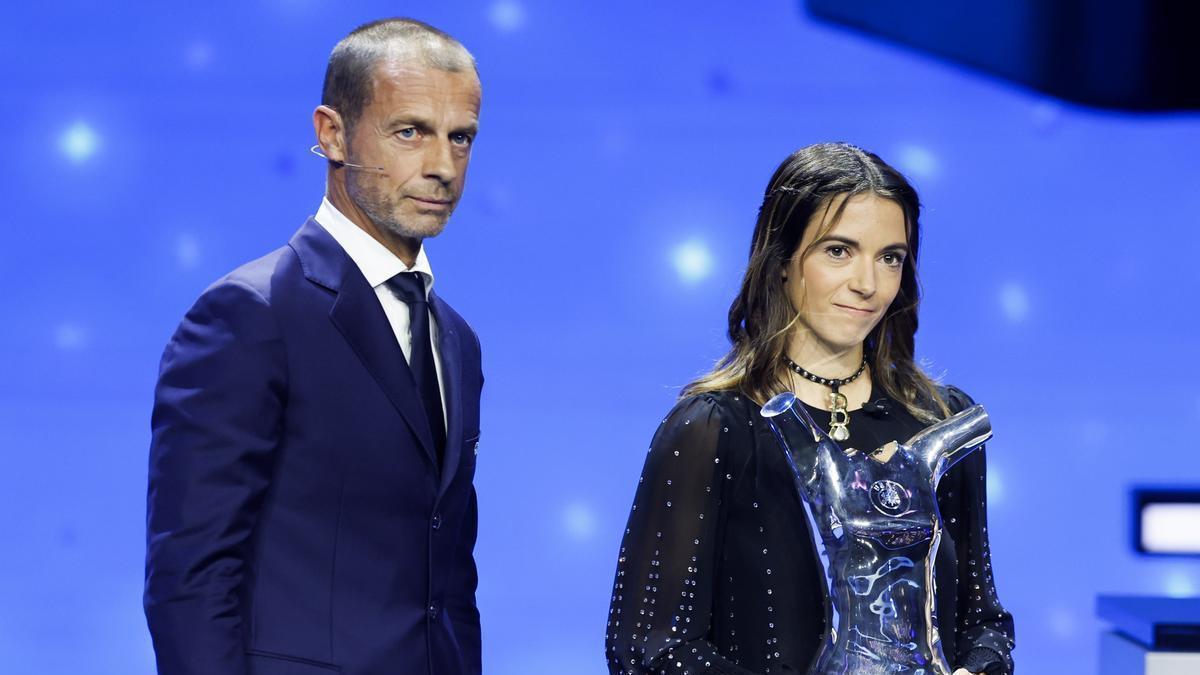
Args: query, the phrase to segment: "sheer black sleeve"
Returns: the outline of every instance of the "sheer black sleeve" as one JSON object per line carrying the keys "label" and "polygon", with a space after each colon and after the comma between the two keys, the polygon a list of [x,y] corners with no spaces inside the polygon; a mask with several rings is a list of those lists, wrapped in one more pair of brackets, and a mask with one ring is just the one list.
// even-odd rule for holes
{"label": "sheer black sleeve", "polygon": [[716,398],[703,395],[680,401],[663,422],[654,437],[642,473],[619,554],[606,634],[606,655],[610,674],[673,673],[749,673],[719,655],[714,645],[707,640],[711,621],[721,488],[718,472],[727,464],[729,425]]}
{"label": "sheer black sleeve", "polygon": [[[971,672],[992,675],[1010,675],[1014,668],[1012,654],[1015,644],[1015,631],[1012,617],[1001,604],[996,591],[989,547],[986,508],[986,449],[982,447],[969,455],[953,469],[952,491],[947,495],[953,507],[945,516],[947,527],[954,541],[958,561],[957,622],[956,655],[946,655],[952,658],[956,668],[961,667]],[[975,403],[964,392],[949,386],[948,392],[952,410],[958,411]]]}

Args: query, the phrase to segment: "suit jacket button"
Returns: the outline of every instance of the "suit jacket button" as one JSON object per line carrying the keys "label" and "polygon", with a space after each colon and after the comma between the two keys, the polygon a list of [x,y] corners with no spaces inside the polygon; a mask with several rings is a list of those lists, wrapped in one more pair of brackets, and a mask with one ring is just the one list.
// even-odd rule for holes
{"label": "suit jacket button", "polygon": [[436,620],[439,612],[439,610],[436,604],[430,604],[427,609],[427,614],[430,620]]}
{"label": "suit jacket button", "polygon": [[440,513],[435,513],[432,517],[431,524],[432,530],[439,530],[442,523],[442,517]]}

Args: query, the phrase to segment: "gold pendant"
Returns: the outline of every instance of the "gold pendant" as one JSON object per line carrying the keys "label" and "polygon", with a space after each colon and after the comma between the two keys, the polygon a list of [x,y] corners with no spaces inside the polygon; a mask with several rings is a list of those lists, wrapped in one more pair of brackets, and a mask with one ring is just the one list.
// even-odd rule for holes
{"label": "gold pendant", "polygon": [[844,395],[836,391],[830,393],[829,397],[831,410],[830,431],[830,435],[834,440],[839,442],[847,440],[850,436],[848,425],[849,419],[847,409],[848,402]]}
{"label": "gold pendant", "polygon": [[831,411],[841,410],[843,413],[848,405],[848,400],[844,395],[837,391],[833,391],[828,395],[829,399],[829,406]]}
{"label": "gold pendant", "polygon": [[843,423],[844,424],[831,424],[831,437],[836,441],[841,442],[847,440],[850,436],[847,425]]}

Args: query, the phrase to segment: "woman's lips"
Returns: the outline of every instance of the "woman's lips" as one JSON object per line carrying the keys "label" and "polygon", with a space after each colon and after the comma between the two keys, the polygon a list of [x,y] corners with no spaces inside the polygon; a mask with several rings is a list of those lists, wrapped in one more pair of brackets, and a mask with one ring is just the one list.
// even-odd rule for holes
{"label": "woman's lips", "polygon": [[833,303],[837,307],[844,310],[854,316],[863,317],[874,315],[875,311],[871,309],[864,309]]}

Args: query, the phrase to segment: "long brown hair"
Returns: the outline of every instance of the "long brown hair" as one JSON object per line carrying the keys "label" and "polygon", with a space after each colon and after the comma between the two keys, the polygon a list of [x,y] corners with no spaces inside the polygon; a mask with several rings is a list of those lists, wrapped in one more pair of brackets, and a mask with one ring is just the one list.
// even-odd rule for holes
{"label": "long brown hair", "polygon": [[728,334],[732,347],[711,371],[684,387],[683,396],[712,391],[737,389],[761,403],[789,387],[783,360],[789,336],[799,317],[786,294],[781,272],[792,257],[809,253],[797,251],[804,233],[817,211],[830,209],[838,197],[844,197],[829,222],[834,224],[849,197],[868,193],[897,203],[904,213],[909,251],[904,263],[899,292],[882,319],[864,341],[864,350],[876,382],[890,397],[904,405],[913,415],[928,422],[950,414],[936,384],[913,362],[920,296],[917,268],[920,234],[918,193],[901,174],[874,154],[846,143],[824,143],[804,147],[792,154],[775,171],[766,190],[753,234],[748,265],[740,289],[728,312]]}

